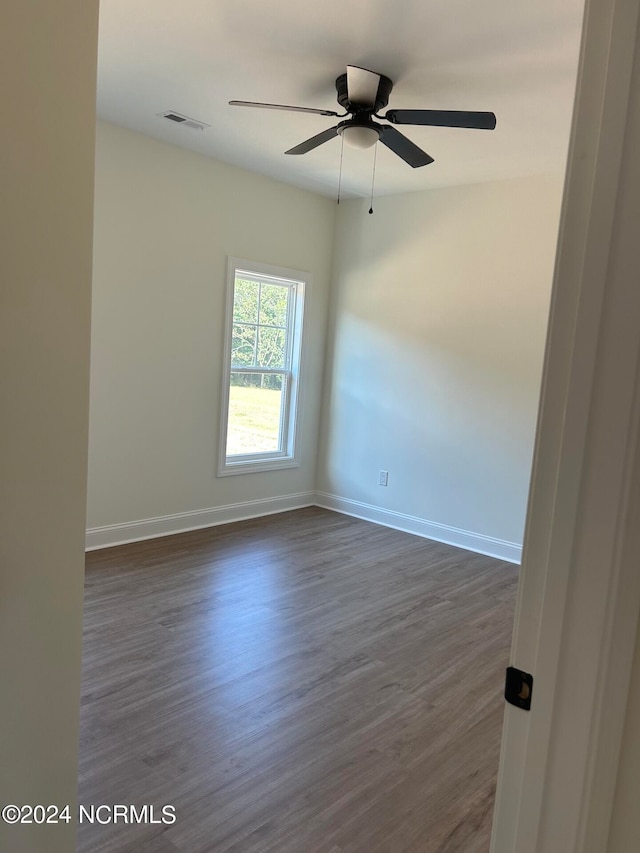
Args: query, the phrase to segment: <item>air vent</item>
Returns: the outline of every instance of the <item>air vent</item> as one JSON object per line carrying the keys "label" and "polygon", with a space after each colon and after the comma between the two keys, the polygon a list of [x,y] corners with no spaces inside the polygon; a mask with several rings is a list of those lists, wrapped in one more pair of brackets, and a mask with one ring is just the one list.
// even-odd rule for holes
{"label": "air vent", "polygon": [[159,116],[182,126],[202,131],[206,128],[210,127],[210,125],[185,116],[174,111],[166,111],[166,112],[159,114]]}

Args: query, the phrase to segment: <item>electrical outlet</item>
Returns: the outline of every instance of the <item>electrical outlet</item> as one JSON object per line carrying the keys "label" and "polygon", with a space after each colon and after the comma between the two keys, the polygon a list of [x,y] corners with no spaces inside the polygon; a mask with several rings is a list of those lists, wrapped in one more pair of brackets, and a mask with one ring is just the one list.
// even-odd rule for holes
{"label": "electrical outlet", "polygon": [[378,484],[381,486],[385,486],[385,488],[388,484],[388,471],[381,470],[379,471],[379,475]]}

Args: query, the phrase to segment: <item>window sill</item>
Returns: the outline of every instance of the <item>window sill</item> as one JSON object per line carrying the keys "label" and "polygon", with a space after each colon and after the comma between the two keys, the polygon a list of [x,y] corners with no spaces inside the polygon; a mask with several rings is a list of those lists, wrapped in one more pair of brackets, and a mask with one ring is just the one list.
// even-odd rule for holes
{"label": "window sill", "polygon": [[299,462],[291,457],[283,457],[281,458],[259,461],[252,460],[237,462],[226,462],[218,468],[217,476],[220,477],[279,470],[299,467]]}

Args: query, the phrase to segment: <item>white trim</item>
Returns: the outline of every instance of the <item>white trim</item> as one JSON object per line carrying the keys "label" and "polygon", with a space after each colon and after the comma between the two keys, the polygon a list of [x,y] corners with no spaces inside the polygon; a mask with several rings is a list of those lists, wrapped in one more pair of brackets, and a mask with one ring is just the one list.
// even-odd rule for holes
{"label": "white trim", "polygon": [[91,528],[86,531],[86,547],[87,551],[225,524],[311,506],[316,506],[439,542],[517,564],[520,560],[521,548],[518,544],[371,505],[366,503],[322,492],[309,491],[301,493],[245,502],[117,524]]}
{"label": "white trim", "polygon": [[86,530],[86,550],[88,551],[190,531],[306,507],[314,504],[315,493],[311,491],[259,500],[255,500],[152,518],[92,528]]}
{"label": "white trim", "polygon": [[271,456],[264,461],[260,461],[253,457],[227,464],[224,470],[219,470],[216,476],[221,477],[235,476],[241,474],[255,473],[267,471],[281,470],[299,467],[300,463],[288,456],[283,455],[281,456]]}
{"label": "white trim", "polygon": [[[305,304],[312,278],[309,272],[265,264],[229,256],[227,260],[227,275],[221,403],[217,477],[284,469],[299,466],[299,454],[297,436],[301,412],[301,378],[303,370],[303,333]],[[288,304],[287,334],[288,342],[285,368],[281,371],[270,371],[284,375],[283,398],[281,408],[281,434],[284,449],[271,454],[251,454],[234,460],[226,455],[230,388],[229,377],[232,371],[231,359],[235,278],[239,272],[257,281],[272,280],[280,284],[289,283],[292,295]],[[245,372],[269,372],[257,368],[252,371],[247,368]]]}
{"label": "white trim", "polygon": [[636,102],[628,100],[634,61],[640,60],[637,42],[639,0],[588,0],[555,276],[522,568],[511,660],[517,667],[533,672],[537,684],[530,714],[507,705],[491,849],[495,853],[585,853],[606,850],[640,600],[640,585],[637,571],[640,543],[633,540],[632,487],[640,489],[637,452],[638,408],[637,387],[640,347],[637,239],[635,235],[639,199],[636,160],[640,121],[638,73],[634,81]]}
{"label": "white trim", "polygon": [[322,492],[316,492],[316,505],[320,507],[338,512],[432,540],[514,563],[519,564],[521,555],[521,545],[478,533],[398,512],[362,502]]}

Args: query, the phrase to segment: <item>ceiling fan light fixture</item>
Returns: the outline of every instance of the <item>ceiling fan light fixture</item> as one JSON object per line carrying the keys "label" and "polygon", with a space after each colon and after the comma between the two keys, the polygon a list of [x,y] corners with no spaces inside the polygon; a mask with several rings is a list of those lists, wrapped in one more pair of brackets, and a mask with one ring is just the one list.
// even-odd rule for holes
{"label": "ceiling fan light fixture", "polygon": [[338,132],[341,133],[345,143],[350,147],[362,150],[373,146],[379,140],[379,131],[376,127],[354,124],[350,124],[338,129]]}

